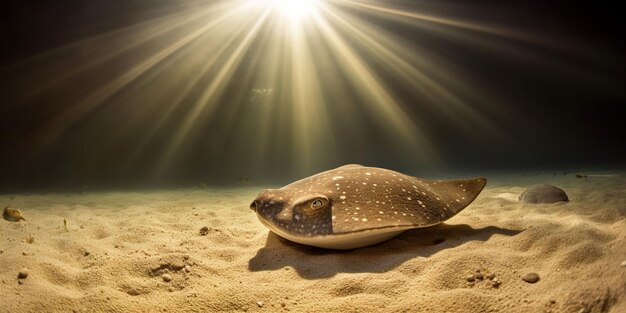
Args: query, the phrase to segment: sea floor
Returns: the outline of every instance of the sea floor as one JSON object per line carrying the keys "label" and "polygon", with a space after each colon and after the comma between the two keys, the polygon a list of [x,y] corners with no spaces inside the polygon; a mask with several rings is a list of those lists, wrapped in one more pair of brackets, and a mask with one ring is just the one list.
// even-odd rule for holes
{"label": "sea floor", "polygon": [[[626,312],[626,175],[576,177],[550,173],[544,174],[492,178],[473,204],[444,224],[432,228],[409,231],[393,239],[375,246],[348,251],[331,251],[290,243],[268,232],[248,206],[263,186],[222,189],[198,188],[136,192],[98,192],[0,195],[0,205],[21,209],[26,221],[17,222],[0,221],[0,312],[284,312]],[[520,203],[516,198],[526,187],[538,183],[554,184],[565,190],[570,198],[570,202],[545,205]],[[530,284],[521,278],[529,273],[538,273],[539,281]],[[18,279],[18,273],[26,268],[27,278]]]}

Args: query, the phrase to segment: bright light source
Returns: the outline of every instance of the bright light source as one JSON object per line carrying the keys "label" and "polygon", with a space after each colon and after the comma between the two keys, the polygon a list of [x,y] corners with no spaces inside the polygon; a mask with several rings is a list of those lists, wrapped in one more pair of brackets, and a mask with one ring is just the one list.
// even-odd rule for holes
{"label": "bright light source", "polygon": [[311,14],[314,13],[317,8],[317,4],[318,0],[273,0],[274,4],[277,11],[289,18],[295,19],[299,19]]}
{"label": "bright light source", "polygon": [[292,21],[296,21],[301,19],[307,16],[315,13],[319,4],[320,0],[252,0],[251,3],[269,8],[273,11],[278,13],[284,17],[291,19]]}

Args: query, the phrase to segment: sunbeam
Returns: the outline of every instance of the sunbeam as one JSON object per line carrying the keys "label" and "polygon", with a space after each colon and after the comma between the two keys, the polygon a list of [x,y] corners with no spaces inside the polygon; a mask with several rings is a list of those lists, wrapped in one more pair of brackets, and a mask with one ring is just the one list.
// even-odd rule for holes
{"label": "sunbeam", "polygon": [[[446,168],[459,151],[471,147],[486,153],[504,147],[518,154],[511,130],[526,128],[502,90],[476,72],[478,62],[495,68],[504,61],[516,60],[521,66],[548,68],[559,75],[575,77],[591,87],[619,94],[619,87],[568,62],[582,43],[512,25],[502,25],[458,13],[448,14],[443,5],[423,1],[333,0],[187,0],[155,7],[134,18],[112,10],[123,20],[74,37],[44,52],[21,59],[1,68],[2,75],[13,78],[5,83],[3,112],[33,116],[33,126],[18,130],[26,140],[9,144],[21,156],[20,162],[38,164],[58,162],[57,171],[89,176],[69,169],[85,167],[110,169],[111,176],[140,170],[151,179],[173,179],[177,177],[221,177],[225,175],[259,176],[304,175],[342,163],[375,163],[384,160],[403,168],[424,169]],[[604,55],[600,50],[584,49],[577,57]],[[96,143],[89,134],[105,132]],[[65,151],[79,151],[66,157]]]}

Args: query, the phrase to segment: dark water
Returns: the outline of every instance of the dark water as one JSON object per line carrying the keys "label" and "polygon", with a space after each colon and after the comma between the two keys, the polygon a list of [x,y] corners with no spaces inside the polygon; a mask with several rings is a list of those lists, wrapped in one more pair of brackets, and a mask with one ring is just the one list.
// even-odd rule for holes
{"label": "dark water", "polygon": [[386,1],[325,2],[317,20],[311,16],[302,22],[287,24],[275,11],[266,17],[236,1],[140,1],[4,1],[0,10],[0,191],[192,185],[224,185],[273,182],[279,184],[350,162],[383,167],[423,176],[442,176],[509,171],[566,171],[578,168],[604,169],[623,168],[626,164],[624,140],[626,134],[623,23],[616,5],[573,1]]}

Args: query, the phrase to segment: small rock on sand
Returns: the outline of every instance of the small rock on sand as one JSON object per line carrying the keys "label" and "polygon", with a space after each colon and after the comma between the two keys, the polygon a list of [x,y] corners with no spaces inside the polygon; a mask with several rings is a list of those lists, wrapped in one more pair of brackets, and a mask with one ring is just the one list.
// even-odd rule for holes
{"label": "small rock on sand", "polygon": [[473,275],[475,279],[482,280],[484,279],[484,275],[482,273],[478,272]]}
{"label": "small rock on sand", "polygon": [[28,269],[27,268],[23,268],[19,271],[18,276],[19,279],[24,279],[28,277],[29,273]]}
{"label": "small rock on sand", "polygon": [[466,277],[466,280],[469,282],[474,282],[475,280],[475,279],[474,275],[470,275]]}
{"label": "small rock on sand", "polygon": [[525,203],[533,203],[537,204],[548,203],[548,204],[563,201],[568,201],[568,197],[566,193],[561,189],[555,186],[551,185],[543,184],[528,187],[519,197],[518,200]]}
{"label": "small rock on sand", "polygon": [[263,307],[264,305],[265,304],[261,301],[258,301],[256,302],[258,307]]}
{"label": "small rock on sand", "polygon": [[494,277],[491,281],[491,283],[493,288],[497,288],[501,285],[501,281],[496,277]]}
{"label": "small rock on sand", "polygon": [[626,260],[625,260],[621,262],[620,266],[622,267],[626,267]]}
{"label": "small rock on sand", "polygon": [[529,273],[528,273],[523,276],[522,275],[522,280],[529,283],[535,283],[539,281],[540,279],[539,275],[537,273],[531,272]]}
{"label": "small rock on sand", "polygon": [[210,229],[206,226],[205,226],[201,228],[200,231],[200,235],[202,236],[206,236],[208,234],[209,230]]}
{"label": "small rock on sand", "polygon": [[493,273],[488,273],[486,276],[487,279],[492,280],[494,277],[495,279],[495,274]]}
{"label": "small rock on sand", "polygon": [[161,276],[163,280],[163,281],[168,282],[170,282],[172,279],[171,275],[170,275],[166,273]]}

